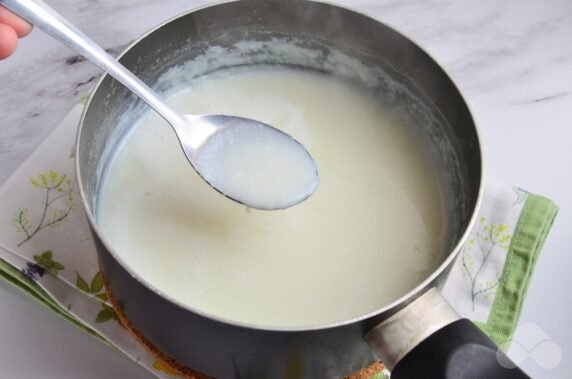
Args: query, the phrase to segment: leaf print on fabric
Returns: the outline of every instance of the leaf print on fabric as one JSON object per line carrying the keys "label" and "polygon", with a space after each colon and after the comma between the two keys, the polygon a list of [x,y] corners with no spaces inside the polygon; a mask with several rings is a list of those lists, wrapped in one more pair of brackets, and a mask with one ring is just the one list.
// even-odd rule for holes
{"label": "leaf print on fabric", "polygon": [[36,263],[27,262],[26,267],[21,269],[21,272],[25,274],[29,278],[33,281],[36,281],[47,273],[49,273],[56,276],[62,270],[66,267],[62,264],[53,260],[53,252],[49,250],[44,252],[40,255],[34,255],[33,258]]}
{"label": "leaf print on fabric", "polygon": [[62,264],[53,260],[53,252],[50,250],[44,252],[40,255],[34,255],[33,258],[36,263],[45,269],[50,273],[57,276],[58,272],[66,268],[63,264]]}
{"label": "leaf print on fabric", "polygon": [[499,282],[501,272],[496,272],[494,277],[482,278],[483,270],[492,254],[496,251],[501,251],[508,252],[512,236],[511,237],[508,225],[492,223],[488,224],[486,217],[481,217],[477,226],[477,231],[473,238],[467,241],[463,247],[461,255],[461,269],[470,281],[471,299],[473,311],[475,310],[475,301],[480,297],[485,300],[487,300],[494,295]]}
{"label": "leaf print on fabric", "polygon": [[92,295],[101,302],[102,308],[96,316],[95,321],[97,323],[102,323],[110,320],[114,320],[122,327],[124,327],[114,309],[105,303],[109,299],[105,291],[100,293],[103,289],[104,282],[102,273],[99,270],[92,279],[90,284],[88,285],[87,281],[76,271],[76,287],[83,292]]}
{"label": "leaf print on fabric", "polygon": [[21,246],[32,238],[41,230],[47,227],[55,226],[60,223],[70,215],[74,208],[74,188],[73,181],[65,175],[60,175],[56,170],[51,170],[45,173],[39,174],[35,177],[30,178],[30,183],[34,189],[46,192],[44,196],[43,208],[40,212],[39,220],[34,221],[30,213],[29,208],[20,208],[14,212],[13,223],[17,233],[25,235],[23,239],[17,246]]}
{"label": "leaf print on fabric", "polygon": [[95,294],[101,291],[103,287],[103,277],[100,271],[93,277],[91,284],[90,285],[90,293]]}
{"label": "leaf print on fabric", "polygon": [[97,314],[95,321],[97,323],[101,323],[106,322],[110,320],[115,320],[119,325],[123,327],[116,313],[113,308],[107,305],[102,303],[102,305],[103,309]]}
{"label": "leaf print on fabric", "polygon": [[84,292],[89,293],[90,293],[89,287],[86,281],[82,278],[78,272],[76,272],[76,287]]}

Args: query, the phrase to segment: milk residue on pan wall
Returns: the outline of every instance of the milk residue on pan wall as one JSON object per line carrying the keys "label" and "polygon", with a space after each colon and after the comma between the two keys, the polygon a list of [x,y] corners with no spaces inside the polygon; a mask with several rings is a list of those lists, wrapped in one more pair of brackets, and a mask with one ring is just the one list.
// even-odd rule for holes
{"label": "milk residue on pan wall", "polygon": [[117,253],[139,275],[162,292],[195,309],[230,320],[273,327],[296,327],[338,322],[371,312],[398,298],[419,284],[441,262],[444,221],[438,180],[430,159],[394,113],[382,106],[369,89],[326,74],[278,66],[226,68],[193,80],[190,88],[173,94],[168,102],[187,113],[222,113],[257,119],[277,127],[301,141],[316,159],[320,172],[320,189],[300,205],[278,212],[250,210],[223,197],[211,189],[189,166],[169,126],[152,112],[147,112],[127,137],[110,165],[98,202],[98,222]]}

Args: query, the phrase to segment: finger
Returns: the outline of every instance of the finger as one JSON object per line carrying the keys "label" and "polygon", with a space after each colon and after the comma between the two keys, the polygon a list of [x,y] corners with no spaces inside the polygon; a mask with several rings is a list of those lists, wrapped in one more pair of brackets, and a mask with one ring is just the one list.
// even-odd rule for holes
{"label": "finger", "polygon": [[0,23],[0,59],[6,58],[12,54],[16,49],[18,42],[18,37],[15,31],[9,26]]}
{"label": "finger", "polygon": [[32,25],[18,16],[13,13],[9,10],[1,6],[0,7],[0,24],[4,24],[10,26],[16,33],[19,38],[21,38],[29,34],[32,29]]}

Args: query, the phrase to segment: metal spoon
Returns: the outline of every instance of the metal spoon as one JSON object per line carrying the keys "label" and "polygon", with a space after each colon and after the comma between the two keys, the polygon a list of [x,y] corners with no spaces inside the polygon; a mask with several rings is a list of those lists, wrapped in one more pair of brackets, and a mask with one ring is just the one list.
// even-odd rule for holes
{"label": "metal spoon", "polygon": [[[318,176],[315,162],[302,144],[290,136],[271,126],[255,120],[227,115],[194,115],[181,113],[168,105],[150,88],[94,42],[41,0],[0,0],[0,4],[11,10],[30,22],[43,31],[94,63],[125,86],[144,101],[168,122],[174,130],[185,154],[190,163],[200,176],[216,190],[231,199],[252,208],[270,210],[286,208],[297,204],[309,197],[317,188]],[[201,152],[205,146],[223,131],[231,129],[239,128],[244,133],[245,128],[259,134],[261,129],[266,136],[276,133],[277,138],[283,140],[287,137],[292,145],[289,150],[296,151],[299,159],[301,154],[305,154],[309,164],[299,169],[309,169],[314,180],[303,188],[301,193],[293,194],[292,199],[283,199],[279,201],[265,202],[252,201],[252,196],[242,196],[240,192],[211,182],[204,177],[209,173],[201,172],[201,166],[209,167],[200,158]],[[204,163],[197,166],[197,162]]]}

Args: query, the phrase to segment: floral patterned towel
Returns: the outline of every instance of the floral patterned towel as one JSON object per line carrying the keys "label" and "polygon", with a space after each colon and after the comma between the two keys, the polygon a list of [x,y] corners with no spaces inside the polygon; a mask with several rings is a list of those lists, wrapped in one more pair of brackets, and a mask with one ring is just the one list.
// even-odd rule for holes
{"label": "floral patterned towel", "polygon": [[[98,270],[97,257],[87,222],[79,198],[74,171],[74,139],[82,107],[77,105],[54,131],[0,189],[0,277],[21,289],[81,329],[120,351],[159,377],[169,377],[175,375],[164,363],[154,358],[121,326],[103,288],[103,279]],[[538,256],[558,208],[551,200],[502,183],[488,181],[478,220],[442,291],[459,313],[473,320],[501,346],[507,347],[516,326],[528,284]]]}

